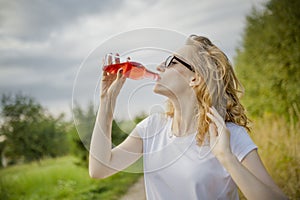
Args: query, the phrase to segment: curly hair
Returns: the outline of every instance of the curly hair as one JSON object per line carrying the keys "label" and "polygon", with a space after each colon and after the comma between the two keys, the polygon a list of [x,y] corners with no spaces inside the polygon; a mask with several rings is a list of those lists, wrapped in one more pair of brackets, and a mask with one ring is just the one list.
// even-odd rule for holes
{"label": "curly hair", "polygon": [[[209,112],[209,107],[214,106],[226,122],[232,122],[245,128],[250,132],[249,124],[249,120],[245,113],[245,110],[239,99],[244,92],[243,88],[236,76],[230,62],[225,54],[207,38],[202,36],[192,35],[186,40],[186,45],[190,45],[193,49],[191,57],[189,61],[193,66],[196,74],[204,80],[198,85],[193,87],[198,101],[198,114],[197,116],[198,126],[197,130],[198,132],[196,137],[198,145],[202,144],[208,131],[210,120],[205,113]],[[170,100],[168,102],[166,114],[172,118],[174,115],[174,108]]]}

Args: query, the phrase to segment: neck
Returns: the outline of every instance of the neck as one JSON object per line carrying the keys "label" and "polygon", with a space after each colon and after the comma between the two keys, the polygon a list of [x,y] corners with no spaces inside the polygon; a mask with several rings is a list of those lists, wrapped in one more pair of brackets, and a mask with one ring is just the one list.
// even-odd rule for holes
{"label": "neck", "polygon": [[196,116],[198,111],[197,110],[197,100],[194,98],[190,98],[194,96],[195,95],[185,95],[186,98],[175,99],[171,99],[172,104],[173,102],[174,109],[174,113],[172,127],[172,133],[177,136],[183,136],[191,134],[196,132],[197,128],[197,123]]}

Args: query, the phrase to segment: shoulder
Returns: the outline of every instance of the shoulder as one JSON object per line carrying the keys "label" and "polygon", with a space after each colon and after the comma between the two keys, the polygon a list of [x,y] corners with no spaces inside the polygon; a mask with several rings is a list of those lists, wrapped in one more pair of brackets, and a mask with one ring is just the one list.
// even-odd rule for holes
{"label": "shoulder", "polygon": [[228,122],[230,123],[226,123],[226,125],[230,132],[230,144],[232,152],[233,152],[240,161],[251,151],[254,149],[258,148],[257,147],[252,140],[246,129],[242,126],[238,125],[234,123]]}
{"label": "shoulder", "polygon": [[226,122],[226,126],[229,130],[231,134],[235,135],[239,133],[244,134],[248,134],[246,129],[244,127],[239,125],[232,122]]}
{"label": "shoulder", "polygon": [[226,126],[230,132],[230,134],[233,139],[236,138],[250,138],[250,136],[248,132],[245,127],[242,126],[234,123],[232,122],[226,122]]}
{"label": "shoulder", "polygon": [[156,132],[160,129],[165,126],[169,118],[163,113],[155,113],[153,114],[152,114],[147,117],[139,123],[138,123],[136,127],[141,137],[145,136],[147,133],[148,132]]}
{"label": "shoulder", "polygon": [[250,140],[250,137],[247,131],[244,127],[234,123],[230,122],[226,122],[226,126],[230,132],[230,136],[231,140],[236,140],[247,139],[249,138]]}
{"label": "shoulder", "polygon": [[137,124],[138,127],[146,127],[151,125],[152,126],[156,124],[161,124],[165,123],[168,119],[168,117],[163,113],[156,113],[152,114],[147,117]]}

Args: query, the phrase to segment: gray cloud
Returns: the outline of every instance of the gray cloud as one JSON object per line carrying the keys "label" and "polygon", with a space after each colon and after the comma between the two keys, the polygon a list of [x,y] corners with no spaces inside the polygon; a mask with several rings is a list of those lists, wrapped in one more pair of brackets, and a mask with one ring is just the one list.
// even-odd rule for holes
{"label": "gray cloud", "polygon": [[0,14],[0,24],[2,37],[15,37],[24,40],[43,40],[48,37],[52,33],[60,30],[72,23],[76,22],[79,19],[87,15],[91,15],[99,13],[116,12],[122,7],[122,0],[91,0],[87,1],[75,0],[53,0],[49,1],[45,0],[30,0],[26,1],[10,0],[11,1],[1,0],[0,3],[1,7]]}
{"label": "gray cloud", "polygon": [[[253,5],[258,5],[266,0],[254,0],[248,1],[232,0],[224,1],[214,0],[210,1],[198,0],[183,1],[168,0],[160,1],[156,0],[148,1],[114,0],[92,0],[88,1],[72,0],[30,0],[26,1],[10,0],[0,0],[0,94],[22,91],[35,97],[55,112],[70,112],[69,105],[71,101],[72,88],[76,73],[82,61],[88,56],[91,51],[108,38],[117,33],[143,27],[160,27],[179,31],[188,35],[194,33],[208,36],[231,58],[233,57],[244,26],[244,18]],[[123,40],[113,45],[113,49],[104,49],[96,54],[89,62],[90,71],[80,82],[81,88],[77,96],[83,98],[87,91],[91,93],[95,90],[99,70],[100,58],[105,51],[119,51],[126,48],[128,44],[132,44],[132,40]],[[149,41],[153,46],[157,46],[156,41]],[[123,90],[130,90],[127,85]],[[135,107],[144,107],[139,104]],[[138,41],[138,35],[134,38]]]}

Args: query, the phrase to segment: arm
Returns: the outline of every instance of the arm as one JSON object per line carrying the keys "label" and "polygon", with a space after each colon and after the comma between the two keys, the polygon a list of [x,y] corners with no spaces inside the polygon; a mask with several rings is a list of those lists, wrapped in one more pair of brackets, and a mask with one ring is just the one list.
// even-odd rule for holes
{"label": "arm", "polygon": [[258,155],[256,150],[251,151],[244,159],[241,163],[232,153],[230,149],[229,138],[229,131],[226,127],[225,122],[214,108],[207,115],[212,121],[209,128],[210,140],[212,151],[217,158],[230,174],[232,178],[243,193],[247,199],[288,199],[274,182],[267,172]]}
{"label": "arm", "polygon": [[230,174],[233,179],[243,193],[247,199],[268,199],[272,200],[279,199],[287,199],[287,198],[280,189],[274,182],[267,172],[260,159],[258,155],[256,150],[253,150],[247,155],[241,164],[233,154],[226,155],[223,159],[218,159],[227,170]]}
{"label": "arm", "polygon": [[101,99],[92,136],[90,149],[89,162],[89,173],[92,178],[104,178],[109,176],[119,171],[124,169],[136,161],[142,154],[142,141],[135,130],[119,145],[112,150],[111,136],[111,132],[114,108],[115,108],[116,99],[124,83],[126,78],[122,76],[121,70],[117,75],[104,73],[103,74],[101,86]]}

